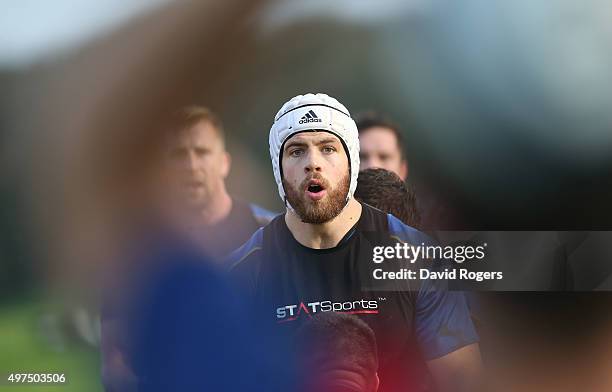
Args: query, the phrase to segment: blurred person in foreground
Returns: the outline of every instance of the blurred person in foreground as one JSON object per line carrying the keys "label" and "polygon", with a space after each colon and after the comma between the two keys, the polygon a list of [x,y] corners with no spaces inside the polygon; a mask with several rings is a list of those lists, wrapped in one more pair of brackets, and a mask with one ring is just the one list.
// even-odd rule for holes
{"label": "blurred person in foreground", "polygon": [[295,342],[295,349],[299,356],[299,384],[303,386],[303,391],[333,392],[374,392],[378,391],[379,381],[377,373],[378,367],[378,357],[376,339],[374,332],[366,323],[354,315],[336,312],[319,313],[304,323],[296,333]]}
{"label": "blurred person in foreground", "polygon": [[417,202],[415,194],[401,178],[393,172],[382,168],[370,168],[360,172],[358,177],[357,186],[355,193],[355,198],[360,202],[368,204],[383,211],[391,214],[401,220],[404,224],[418,229],[420,225],[420,217],[417,208]]}
{"label": "blurred person in foreground", "polygon": [[[157,248],[154,256],[159,267],[143,283],[136,300],[126,329],[131,347],[131,361],[137,381],[135,390],[148,392],[185,391],[216,391],[239,392],[290,391],[288,380],[291,371],[285,355],[281,356],[272,336],[261,330],[242,301],[231,289],[222,273],[198,251],[185,244],[166,242],[165,246]],[[113,391],[133,390],[108,388]]]}
{"label": "blurred person in foreground", "polygon": [[390,283],[404,286],[393,291],[377,291],[369,288],[381,283],[371,280],[373,246],[396,244],[400,241],[416,244],[431,242],[425,235],[389,214],[356,201],[353,196],[357,183],[359,163],[359,140],[356,126],[347,109],[335,99],[324,94],[298,95],[284,104],[276,116],[269,135],[270,154],[280,196],[288,210],[256,233],[250,240],[230,257],[231,272],[236,283],[246,291],[254,309],[280,334],[291,335],[302,321],[319,312],[341,311],[359,315],[376,333],[381,366],[379,372],[381,392],[415,390],[421,386],[428,367],[442,391],[474,391],[479,387],[481,366],[477,338],[463,294],[447,291],[427,279],[420,287],[410,287],[408,281]]}
{"label": "blurred person in foreground", "polygon": [[257,318],[250,316],[250,310],[229,285],[223,272],[197,247],[178,236],[164,235],[148,243],[147,250],[131,261],[142,265],[141,276],[130,280],[132,287],[122,292],[128,295],[114,310],[114,334],[105,333],[103,337],[116,339],[117,345],[103,344],[103,384],[107,392],[146,391],[228,391],[236,392],[287,391],[285,383],[291,370],[284,356],[282,361],[271,336],[260,330]]}
{"label": "blurred person in foreground", "polygon": [[169,204],[173,216],[178,219],[178,228],[196,243],[201,245],[206,252],[218,260],[245,242],[257,229],[270,221],[275,214],[254,204],[250,204],[228,194],[225,184],[231,165],[231,157],[226,148],[224,127],[219,117],[209,109],[201,106],[189,106],[182,109],[173,117],[168,134],[166,153],[167,175],[171,197]]}
{"label": "blurred person in foreground", "polygon": [[[119,317],[140,314],[146,322],[132,321],[120,331],[136,331],[143,341],[124,339],[134,347],[133,357],[147,358],[145,347],[149,347],[150,361],[160,360],[160,366],[140,364],[134,368],[137,374],[153,375],[157,379],[175,380],[177,384],[162,390],[243,390],[238,387],[250,382],[254,391],[261,380],[254,380],[248,370],[259,367],[261,357],[269,355],[269,350],[252,357],[252,344],[260,344],[254,339],[244,340],[239,336],[252,326],[239,321],[241,311],[226,294],[210,257],[202,255],[186,256],[191,267],[183,267],[180,257],[172,252],[160,255],[160,248],[188,249],[186,245],[175,243],[158,227],[157,193],[150,191],[161,175],[158,149],[162,136],[161,125],[177,103],[188,103],[202,99],[220,108],[239,91],[227,83],[228,64],[244,64],[244,52],[254,48],[254,18],[261,10],[262,2],[225,1],[217,4],[209,2],[173,3],[115,28],[79,50],[62,53],[51,68],[42,72],[51,83],[40,89],[46,96],[34,106],[45,109],[40,114],[48,129],[42,153],[55,160],[40,159],[33,162],[39,175],[33,179],[41,199],[32,200],[34,205],[43,200],[49,216],[42,214],[41,224],[49,241],[48,258],[54,261],[49,269],[57,279],[58,288],[76,298],[98,294],[97,288],[114,297],[103,306]],[[125,292],[143,285],[146,277],[152,293],[160,292],[166,295],[144,297],[142,313],[131,313],[127,302],[139,302]],[[178,361],[166,372],[160,352],[168,355],[168,360],[190,357],[180,353],[181,348],[200,353],[198,359],[188,363]],[[221,369],[236,371],[236,367],[249,373],[243,380],[229,379],[229,385],[221,385],[225,374]],[[149,271],[148,263],[156,263],[176,271],[149,277],[138,274]],[[230,341],[226,356],[208,347],[207,343],[223,345],[233,332],[237,346]],[[114,390],[138,390],[138,385],[126,383]],[[178,283],[165,290],[164,276]],[[164,317],[171,330],[155,322]],[[267,388],[265,383],[258,390],[289,390],[285,388]],[[179,374],[182,365],[193,372]],[[145,309],[157,310],[148,318]],[[189,341],[195,335],[201,340]]]}

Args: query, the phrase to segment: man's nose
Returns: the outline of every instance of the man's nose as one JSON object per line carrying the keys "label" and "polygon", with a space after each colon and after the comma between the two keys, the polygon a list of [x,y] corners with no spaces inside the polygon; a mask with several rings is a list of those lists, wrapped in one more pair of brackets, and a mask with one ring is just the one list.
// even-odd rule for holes
{"label": "man's nose", "polygon": [[315,152],[313,153],[309,153],[307,157],[307,161],[304,169],[306,173],[313,172],[321,171],[321,165],[320,163],[321,159],[319,155]]}
{"label": "man's nose", "polygon": [[194,153],[190,152],[189,152],[185,158],[184,165],[186,170],[193,171],[197,170],[198,163],[197,162],[197,158]]}

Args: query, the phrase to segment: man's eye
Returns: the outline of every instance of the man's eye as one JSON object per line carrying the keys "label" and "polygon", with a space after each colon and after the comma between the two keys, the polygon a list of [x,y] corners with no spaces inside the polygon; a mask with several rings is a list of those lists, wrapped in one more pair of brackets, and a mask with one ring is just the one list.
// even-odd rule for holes
{"label": "man's eye", "polygon": [[323,148],[323,152],[326,153],[332,153],[336,151],[335,147],[327,146]]}
{"label": "man's eye", "polygon": [[171,150],[169,154],[169,156],[173,159],[177,159],[184,158],[187,154],[185,150],[179,149],[175,149],[177,150]]}
{"label": "man's eye", "polygon": [[210,150],[202,148],[196,148],[195,150],[195,154],[200,157],[207,155],[210,153]]}
{"label": "man's eye", "polygon": [[293,149],[295,150],[291,150],[289,154],[290,156],[295,157],[301,156],[303,154],[303,150],[301,149]]}

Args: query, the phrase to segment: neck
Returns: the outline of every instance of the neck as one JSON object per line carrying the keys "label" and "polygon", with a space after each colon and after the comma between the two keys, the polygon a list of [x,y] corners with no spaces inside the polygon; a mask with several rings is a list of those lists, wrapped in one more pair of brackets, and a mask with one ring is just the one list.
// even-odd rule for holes
{"label": "neck", "polygon": [[203,208],[199,212],[197,216],[199,221],[208,226],[216,224],[226,218],[230,213],[232,206],[232,200],[223,186],[220,192],[209,200]]}
{"label": "neck", "polygon": [[313,249],[325,249],[335,247],[360,218],[362,210],[361,204],[352,198],[338,216],[327,222],[320,224],[314,224],[304,223],[294,211],[288,210],[285,216],[285,220],[288,227],[293,236],[300,244]]}

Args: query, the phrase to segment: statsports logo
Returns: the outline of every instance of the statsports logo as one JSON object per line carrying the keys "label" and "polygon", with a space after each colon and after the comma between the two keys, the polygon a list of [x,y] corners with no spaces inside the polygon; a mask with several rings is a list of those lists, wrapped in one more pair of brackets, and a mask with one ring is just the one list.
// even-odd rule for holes
{"label": "statsports logo", "polygon": [[301,302],[298,304],[294,304],[282,306],[276,309],[276,317],[278,322],[285,322],[294,321],[301,317],[310,317],[319,312],[341,312],[351,314],[379,314],[379,303],[375,300],[370,300],[362,299],[353,301],[341,302],[335,302],[328,300],[309,302]]}

